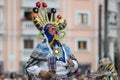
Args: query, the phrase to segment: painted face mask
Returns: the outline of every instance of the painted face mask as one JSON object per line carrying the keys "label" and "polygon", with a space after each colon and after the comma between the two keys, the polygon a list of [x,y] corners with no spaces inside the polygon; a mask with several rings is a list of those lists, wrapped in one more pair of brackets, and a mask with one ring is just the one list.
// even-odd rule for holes
{"label": "painted face mask", "polygon": [[57,30],[56,26],[52,25],[49,25],[51,26],[47,26],[49,27],[47,28],[50,35],[54,35],[57,34]]}

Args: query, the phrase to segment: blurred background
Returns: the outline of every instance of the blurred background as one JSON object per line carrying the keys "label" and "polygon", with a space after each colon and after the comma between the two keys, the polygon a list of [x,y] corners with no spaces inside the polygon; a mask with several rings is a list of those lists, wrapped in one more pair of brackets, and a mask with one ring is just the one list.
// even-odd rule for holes
{"label": "blurred background", "polygon": [[0,0],[0,72],[5,73],[3,74],[8,74],[12,72],[15,72],[19,74],[25,74],[24,67],[24,65],[28,59],[29,59],[34,47],[39,43],[42,42],[36,36],[39,32],[35,27],[32,21],[31,20],[31,16],[32,8],[35,7],[35,3],[38,1],[43,1],[47,3],[48,5],[47,10],[48,8],[48,15],[50,16],[51,12],[50,11],[51,8],[55,8],[57,9],[57,13],[55,16],[55,18],[58,14],[62,15],[63,18],[67,20],[67,25],[66,30],[67,36],[61,41],[66,44],[70,47],[72,52],[78,60],[79,62],[79,68],[81,68],[83,74],[88,67],[90,67],[92,71],[98,70],[97,69],[99,60],[104,57],[110,57],[116,68],[119,73],[120,73],[120,64],[119,66],[120,58],[120,0]]}

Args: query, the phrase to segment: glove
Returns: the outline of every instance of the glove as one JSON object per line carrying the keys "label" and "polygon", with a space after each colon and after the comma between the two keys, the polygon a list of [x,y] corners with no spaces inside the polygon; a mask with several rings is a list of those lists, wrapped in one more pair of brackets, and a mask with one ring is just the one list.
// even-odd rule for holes
{"label": "glove", "polygon": [[51,77],[51,73],[44,70],[41,70],[39,74],[41,77],[47,80]]}
{"label": "glove", "polygon": [[74,64],[72,60],[70,59],[67,60],[67,61],[70,67],[74,67]]}

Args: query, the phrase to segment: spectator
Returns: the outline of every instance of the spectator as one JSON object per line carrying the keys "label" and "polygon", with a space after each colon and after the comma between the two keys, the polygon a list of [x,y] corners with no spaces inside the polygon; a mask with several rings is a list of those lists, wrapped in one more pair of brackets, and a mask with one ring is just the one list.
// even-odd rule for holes
{"label": "spectator", "polygon": [[93,71],[92,72],[90,65],[85,72],[85,76],[89,76]]}
{"label": "spectator", "polygon": [[18,80],[27,80],[26,77],[27,76],[19,75],[17,79]]}
{"label": "spectator", "polygon": [[85,80],[85,76],[84,75],[80,75],[78,78],[78,80]]}
{"label": "spectator", "polygon": [[10,75],[10,79],[8,80],[17,80],[17,74],[14,72],[13,71]]}
{"label": "spectator", "polygon": [[18,80],[23,80],[23,76],[22,75],[18,75],[18,79],[17,77]]}
{"label": "spectator", "polygon": [[0,80],[3,80],[4,74],[3,76],[2,72],[0,72]]}
{"label": "spectator", "polygon": [[9,80],[10,77],[8,73],[4,73],[4,79],[2,80]]}

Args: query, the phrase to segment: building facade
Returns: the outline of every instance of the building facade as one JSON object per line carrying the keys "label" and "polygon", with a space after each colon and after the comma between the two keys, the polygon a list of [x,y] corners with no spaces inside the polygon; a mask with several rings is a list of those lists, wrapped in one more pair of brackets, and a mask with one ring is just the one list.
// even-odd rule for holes
{"label": "building facade", "polygon": [[3,0],[0,0],[0,69],[2,72],[3,68],[3,46],[2,48],[3,44],[3,38],[4,31],[3,27],[4,29],[3,24],[3,7],[4,5]]}
{"label": "building facade", "polygon": [[120,0],[118,0],[116,1],[117,5],[118,12],[117,15],[117,27],[118,25],[117,30],[117,36],[118,36],[115,41],[115,64],[119,74],[120,74],[120,65],[119,64],[120,60],[119,56],[120,58],[120,21],[119,23],[120,19],[120,14],[119,16],[120,12]]}
{"label": "building facade", "polygon": [[[31,20],[30,14],[32,10],[33,7],[35,7],[35,2],[40,0],[0,0],[0,69],[3,70],[5,71],[3,72],[11,71],[9,72],[14,71],[24,73],[23,69],[24,67],[25,62],[29,59],[31,53],[36,44],[40,42],[40,41],[36,36],[38,33],[37,29],[34,26]],[[66,27],[67,36],[62,41],[68,45],[70,46],[72,52],[78,60],[79,62],[79,67],[83,69],[84,71],[87,67],[91,66],[92,70],[96,70],[97,69],[98,59],[98,10],[99,0],[42,0],[40,1],[45,1],[48,5],[48,9],[52,8],[56,8],[58,12],[57,13],[57,14],[61,14],[67,21],[67,29]]]}
{"label": "building facade", "polygon": [[107,0],[109,1],[108,6],[109,4],[108,9],[109,14],[108,23],[108,36],[109,46],[108,44],[109,48],[109,55],[113,62],[115,61],[115,46],[116,40],[118,36],[117,31],[118,27],[117,23],[118,25],[117,15],[118,17],[118,10],[117,1],[111,0]]}
{"label": "building facade", "polygon": [[120,52],[120,48],[119,50],[120,46],[120,22],[119,24],[120,18],[120,14],[119,16],[120,12],[120,0],[115,1],[117,2],[118,11],[117,20],[118,20],[117,25],[118,25],[117,32],[118,36],[117,39],[117,43],[118,45],[117,46],[119,54]]}

